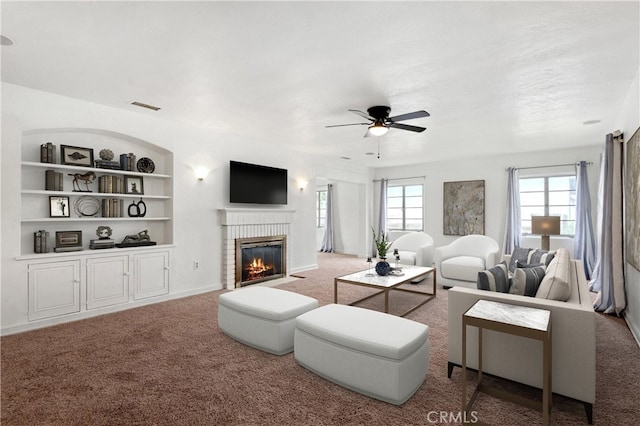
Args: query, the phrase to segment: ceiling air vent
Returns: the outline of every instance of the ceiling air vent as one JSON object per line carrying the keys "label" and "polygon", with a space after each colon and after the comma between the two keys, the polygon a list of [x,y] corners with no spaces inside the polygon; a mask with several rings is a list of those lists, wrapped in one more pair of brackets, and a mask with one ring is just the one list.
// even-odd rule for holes
{"label": "ceiling air vent", "polygon": [[130,104],[144,108],[150,109],[154,111],[157,111],[161,109],[162,108],[158,107],[140,102],[136,101],[134,101]]}

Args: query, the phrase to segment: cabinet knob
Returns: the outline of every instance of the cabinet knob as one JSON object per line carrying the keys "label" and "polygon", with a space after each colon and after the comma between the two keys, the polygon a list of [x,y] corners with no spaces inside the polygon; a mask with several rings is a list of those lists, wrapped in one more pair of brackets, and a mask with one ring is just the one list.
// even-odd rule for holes
{"label": "cabinet knob", "polygon": [[164,270],[170,270],[170,268],[168,267],[164,267]]}
{"label": "cabinet knob", "polygon": [[130,276],[130,273],[128,272],[124,272],[123,275],[126,276]]}
{"label": "cabinet knob", "polygon": [[72,281],[76,284],[79,284],[80,282],[80,280],[79,279],[75,279]]}

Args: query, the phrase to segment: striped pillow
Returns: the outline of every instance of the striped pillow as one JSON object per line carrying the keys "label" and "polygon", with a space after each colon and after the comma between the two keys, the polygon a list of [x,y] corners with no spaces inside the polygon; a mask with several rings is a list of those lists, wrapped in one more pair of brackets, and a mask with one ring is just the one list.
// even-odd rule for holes
{"label": "striped pillow", "polygon": [[511,255],[509,266],[509,272],[513,273],[517,267],[517,262],[523,263],[527,264],[532,262],[529,262],[529,254],[533,250],[529,248],[515,247]]}
{"label": "striped pillow", "polygon": [[508,268],[506,263],[504,261],[493,267],[487,270],[478,272],[477,283],[477,288],[483,290],[506,293],[509,292],[509,285]]}
{"label": "striped pillow", "polygon": [[516,269],[513,275],[512,284],[509,290],[509,293],[514,294],[535,297],[541,282],[545,275],[545,266],[533,266],[535,267],[519,268]]}
{"label": "striped pillow", "polygon": [[532,264],[543,264],[548,267],[550,263],[553,259],[557,251],[547,251],[536,249],[530,252],[528,256],[527,263]]}

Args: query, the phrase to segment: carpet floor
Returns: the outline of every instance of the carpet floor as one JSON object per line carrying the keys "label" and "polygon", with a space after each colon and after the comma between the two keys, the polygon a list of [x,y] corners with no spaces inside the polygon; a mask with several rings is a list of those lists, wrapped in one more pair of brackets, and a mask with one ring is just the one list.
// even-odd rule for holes
{"label": "carpet floor", "polygon": [[[1,425],[387,425],[459,424],[461,371],[456,367],[451,379],[447,379],[447,291],[439,288],[436,298],[406,317],[430,326],[430,365],[426,380],[411,399],[401,406],[390,405],[348,390],[321,378],[297,364],[292,353],[279,357],[245,346],[220,332],[217,325],[217,302],[222,290],[1,338]],[[623,319],[597,314],[597,397],[594,409],[594,424],[640,425],[640,408],[636,399],[640,393],[640,351]],[[333,277],[367,268],[366,261],[351,256],[319,254],[319,269],[299,274],[306,277],[282,284],[278,287],[317,298],[321,305],[333,303]],[[474,405],[479,419],[495,425],[533,425],[542,423],[541,413],[481,394]],[[586,418],[582,404],[554,394],[552,420],[553,425],[585,425]],[[492,384],[534,398],[541,398],[540,390],[490,377]],[[416,296],[398,292],[391,295],[391,312],[402,312],[416,302]],[[354,286],[340,285],[339,303],[347,303],[361,297],[372,290]],[[382,310],[383,297],[374,297],[361,306]],[[432,283],[426,280],[411,288],[430,290]],[[475,384],[475,374],[469,374],[468,383]]]}

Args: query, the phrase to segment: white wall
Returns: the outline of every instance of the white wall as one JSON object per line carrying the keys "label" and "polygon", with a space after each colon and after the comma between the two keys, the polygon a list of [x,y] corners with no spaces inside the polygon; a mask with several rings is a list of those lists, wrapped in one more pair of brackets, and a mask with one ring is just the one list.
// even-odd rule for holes
{"label": "white wall", "polygon": [[[452,181],[485,180],[485,235],[492,237],[502,246],[506,214],[507,166],[528,167],[572,163],[582,160],[593,162],[588,168],[588,177],[590,188],[593,214],[595,218],[597,187],[599,171],[598,166],[601,146],[592,145],[578,149],[558,150],[550,152],[527,153],[526,157],[518,154],[508,154],[453,161],[437,162],[413,166],[375,169],[375,179],[384,178],[389,179],[422,176],[426,178],[418,180],[424,184],[424,231],[432,236],[436,247],[448,244],[459,237],[443,235],[443,183]],[[549,173],[558,173],[576,170],[572,165],[568,167],[522,170],[520,176]],[[572,251],[572,239],[551,237],[551,248],[566,247]],[[540,247],[540,237],[524,240],[531,247]],[[414,182],[414,180],[402,180],[401,183]]]}
{"label": "white wall", "polygon": [[[640,346],[640,272],[629,263],[625,261],[625,279],[627,302],[627,307],[624,316],[637,342]],[[618,116],[615,127],[623,132],[625,141],[628,141],[640,127],[640,68],[630,89],[623,106]],[[632,236],[626,235],[626,239]],[[639,193],[634,195],[638,197]]]}
{"label": "white wall", "polygon": [[[314,188],[317,164],[329,161],[321,157],[289,152],[263,141],[251,141],[242,136],[189,126],[156,118],[146,114],[108,107],[10,84],[2,83],[2,94],[1,200],[3,208],[1,219],[1,282],[2,300],[1,325],[3,330],[27,323],[27,279],[15,259],[20,253],[20,167],[23,132],[40,129],[75,128],[100,129],[119,133],[150,142],[174,153],[174,255],[172,261],[171,293],[180,295],[222,288],[221,268],[222,233],[216,210],[235,206],[228,203],[228,164],[231,159],[289,169],[289,204],[285,208],[296,210],[288,246],[291,250],[290,272],[317,267],[315,215],[315,190],[299,191],[295,181],[299,179],[310,181],[308,188]],[[203,182],[197,182],[192,168],[201,165],[212,170]],[[355,169],[346,174],[367,176],[367,172]],[[200,269],[193,271],[193,261],[199,261]],[[326,170],[328,166],[323,164],[319,169]]]}

